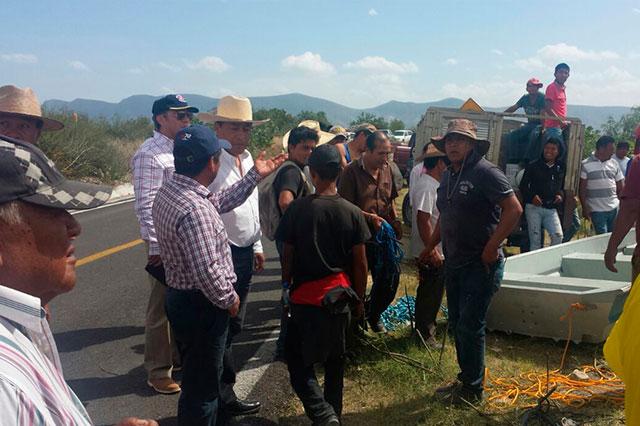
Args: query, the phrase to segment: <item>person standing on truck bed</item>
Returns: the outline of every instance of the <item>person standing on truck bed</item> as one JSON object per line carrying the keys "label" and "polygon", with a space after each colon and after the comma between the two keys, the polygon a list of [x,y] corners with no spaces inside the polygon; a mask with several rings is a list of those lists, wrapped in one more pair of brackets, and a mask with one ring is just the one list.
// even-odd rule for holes
{"label": "person standing on truck bed", "polygon": [[[468,119],[455,119],[449,122],[445,135],[431,139],[437,148],[446,153],[451,165],[444,173],[437,192],[437,206],[440,213],[438,224],[424,253],[429,255],[442,239],[445,262],[445,283],[448,301],[449,329],[455,337],[456,354],[460,370],[457,381],[436,390],[436,396],[442,400],[460,404],[465,400],[473,403],[482,399],[485,369],[484,356],[485,348],[486,314],[493,295],[499,288],[504,266],[504,258],[501,247],[504,240],[515,228],[522,212],[522,208],[508,180],[499,168],[484,158],[490,144],[488,140],[477,139],[477,125]],[[420,261],[428,261],[429,256],[425,255]]]}
{"label": "person standing on truck bed", "polygon": [[[558,138],[563,144],[561,147],[562,155],[558,160],[562,162],[566,161],[567,150],[566,141],[564,140],[563,131],[569,123],[565,121],[567,113],[567,104],[565,88],[565,83],[570,74],[570,67],[565,63],[556,64],[554,75],[555,79],[552,83],[548,85],[545,94],[545,105],[544,114],[553,118],[545,119],[543,124],[544,128],[543,140],[545,141],[553,137]],[[537,152],[536,159],[542,152]]]}
{"label": "person standing on truck bed", "polygon": [[[540,132],[541,120],[537,118],[528,118],[528,122],[519,128],[509,133],[508,138],[508,163],[530,162],[535,160],[539,157],[529,152],[535,144],[534,141],[538,137]],[[539,91],[544,85],[536,78],[532,78],[527,81],[526,88],[527,94],[523,95],[516,103],[505,110],[504,113],[513,113],[522,107],[527,115],[540,115],[545,106],[545,102],[544,95]]]}

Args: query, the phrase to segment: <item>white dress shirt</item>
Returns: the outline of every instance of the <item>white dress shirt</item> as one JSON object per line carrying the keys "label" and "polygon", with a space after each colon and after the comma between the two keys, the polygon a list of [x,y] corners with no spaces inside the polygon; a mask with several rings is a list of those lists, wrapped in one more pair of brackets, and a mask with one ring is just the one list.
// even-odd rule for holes
{"label": "white dress shirt", "polygon": [[[243,248],[253,245],[254,253],[262,253],[261,232],[259,215],[258,192],[256,187],[245,202],[231,211],[220,215],[225,226],[229,241],[234,246]],[[242,178],[254,165],[254,161],[250,153],[245,150],[239,157],[242,170],[239,169],[236,164],[236,157],[224,150],[222,150],[220,157],[220,167],[213,183],[209,186],[209,190],[214,193],[229,187],[242,179]]]}

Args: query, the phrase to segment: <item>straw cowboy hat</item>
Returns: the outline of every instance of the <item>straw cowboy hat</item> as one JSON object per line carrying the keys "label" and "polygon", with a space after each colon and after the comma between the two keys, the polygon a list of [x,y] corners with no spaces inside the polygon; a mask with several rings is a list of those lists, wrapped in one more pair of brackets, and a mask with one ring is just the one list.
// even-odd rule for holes
{"label": "straw cowboy hat", "polygon": [[251,101],[247,97],[231,96],[225,96],[219,100],[217,107],[208,112],[205,112],[198,114],[197,118],[206,123],[226,122],[245,123],[249,123],[256,127],[269,121],[269,119],[263,120],[253,120]]}
{"label": "straw cowboy hat", "polygon": [[477,151],[482,155],[486,154],[491,143],[487,140],[477,138],[477,127],[475,123],[467,119],[462,119],[460,118],[451,120],[448,124],[447,130],[445,134],[441,136],[431,138],[431,142],[435,145],[436,148],[445,153],[445,141],[448,136],[452,134],[459,134],[468,137],[476,143]]}
{"label": "straw cowboy hat", "polygon": [[[319,139],[317,145],[318,146],[322,145],[332,140],[336,135],[328,132],[322,131],[319,122],[314,120],[305,120],[301,122],[295,127],[300,127],[304,126],[316,131],[319,135]],[[284,150],[287,150],[288,143],[289,137],[291,130],[283,136],[282,143]]]}
{"label": "straw cowboy hat", "polygon": [[423,153],[415,160],[419,162],[425,159],[425,158],[442,157],[446,157],[446,153],[443,152],[438,149],[433,142],[428,142]]}
{"label": "straw cowboy hat", "polygon": [[54,131],[64,129],[64,124],[56,120],[50,119],[42,116],[42,112],[40,104],[35,94],[31,88],[26,88],[22,89],[12,85],[0,86],[0,114],[5,114],[39,120],[43,122],[42,131]]}

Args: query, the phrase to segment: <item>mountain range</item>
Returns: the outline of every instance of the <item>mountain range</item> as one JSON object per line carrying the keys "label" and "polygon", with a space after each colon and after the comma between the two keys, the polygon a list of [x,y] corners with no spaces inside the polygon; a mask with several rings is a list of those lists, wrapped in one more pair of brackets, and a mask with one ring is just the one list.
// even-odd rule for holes
{"label": "mountain range", "polygon": [[[282,95],[250,97],[254,110],[276,108],[282,109],[294,115],[302,111],[324,111],[331,123],[347,125],[362,112],[366,112],[381,116],[388,120],[395,118],[402,120],[407,127],[415,127],[429,106],[457,108],[463,104],[464,100],[456,98],[447,98],[437,101],[424,103],[391,101],[372,108],[358,109],[349,107],[324,99],[296,93]],[[142,116],[150,116],[151,106],[157,96],[145,95],[134,95],[115,103],[97,100],[81,99],[66,101],[53,99],[45,101],[43,105],[46,109],[74,111],[95,118],[103,117],[109,119],[116,117],[124,119],[135,118]],[[585,124],[598,128],[610,117],[617,119],[630,111],[630,107],[607,106],[568,105],[568,116],[580,118]],[[217,104],[218,99],[195,94],[186,94],[187,102],[203,111],[211,110]],[[507,107],[486,107],[487,111],[503,111]]]}

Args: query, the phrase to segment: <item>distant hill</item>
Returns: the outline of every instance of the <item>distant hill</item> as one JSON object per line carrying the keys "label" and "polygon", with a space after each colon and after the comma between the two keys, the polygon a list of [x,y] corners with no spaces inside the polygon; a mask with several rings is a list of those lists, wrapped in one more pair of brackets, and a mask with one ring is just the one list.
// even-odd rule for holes
{"label": "distant hill", "polygon": [[[324,111],[331,122],[346,125],[356,118],[361,112],[367,112],[383,117],[388,120],[394,118],[402,120],[409,128],[416,125],[429,106],[457,108],[463,103],[462,99],[448,98],[433,102],[418,103],[410,102],[391,101],[373,108],[361,109],[352,108],[327,100],[296,93],[283,95],[256,97],[252,97],[251,101],[254,109],[280,108],[294,115],[304,110],[313,111]],[[45,101],[43,105],[46,109],[75,111],[93,118],[101,117],[106,118],[120,117],[125,119],[143,116],[150,116],[151,105],[157,97],[148,95],[133,95],[117,103],[113,103],[96,100],[82,99],[76,99],[70,102],[54,99]],[[611,116],[616,119],[630,111],[629,107],[608,106],[602,107],[578,105],[568,105],[568,115],[579,118],[586,124],[598,128]],[[190,104],[195,106],[202,111],[209,110],[217,105],[218,99],[194,94],[184,94]],[[497,111],[503,110],[507,107],[485,109]]]}

